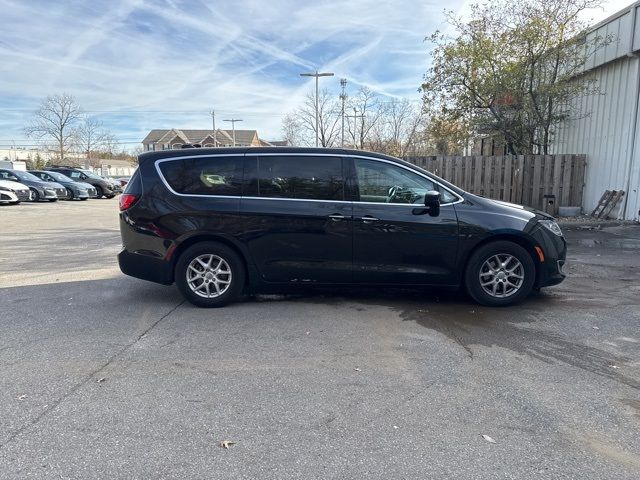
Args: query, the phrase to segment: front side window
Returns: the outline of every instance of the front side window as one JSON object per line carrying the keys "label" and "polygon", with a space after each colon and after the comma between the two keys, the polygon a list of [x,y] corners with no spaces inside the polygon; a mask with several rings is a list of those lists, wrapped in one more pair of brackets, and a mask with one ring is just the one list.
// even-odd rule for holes
{"label": "front side window", "polygon": [[342,161],[341,157],[321,156],[306,157],[302,156],[258,156],[257,172],[258,194],[262,197],[322,200],[344,200],[344,181],[342,171]]}
{"label": "front side window", "polygon": [[242,157],[198,157],[160,162],[159,167],[164,177],[174,191],[183,194],[193,194],[227,196],[240,196],[242,188],[243,162]]}
{"label": "front side window", "polygon": [[424,205],[426,191],[435,191],[441,192],[441,203],[451,203],[456,197],[430,180],[422,176],[401,167],[382,162],[371,160],[355,159],[356,174],[359,191],[359,201],[364,202],[384,203],[417,204]]}

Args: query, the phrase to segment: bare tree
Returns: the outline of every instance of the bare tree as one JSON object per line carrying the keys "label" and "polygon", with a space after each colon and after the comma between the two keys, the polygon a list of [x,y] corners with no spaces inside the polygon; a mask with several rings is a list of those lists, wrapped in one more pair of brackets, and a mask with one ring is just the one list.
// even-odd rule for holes
{"label": "bare tree", "polygon": [[[306,146],[312,146],[315,142],[316,131],[315,92],[310,92],[305,98],[303,105],[287,115],[283,121],[283,132],[287,140],[294,144]],[[327,89],[319,91],[318,102],[318,134],[319,142],[322,147],[330,147],[338,144],[340,132],[341,109],[337,100]]]}
{"label": "bare tree", "polygon": [[367,143],[367,147],[379,152],[401,157],[406,155],[409,150],[417,150],[418,137],[424,134],[424,130],[426,126],[425,116],[421,109],[416,108],[408,99],[393,99],[380,106],[380,115],[376,123],[372,126]]}
{"label": "bare tree", "polygon": [[349,102],[348,108],[357,112],[355,116],[353,124],[347,121],[347,129],[354,142],[354,147],[364,149],[371,131],[377,123],[383,113],[382,105],[377,94],[367,87],[361,87],[356,95]]}
{"label": "bare tree", "polygon": [[79,149],[84,154],[88,164],[95,167],[92,162],[98,151],[107,147],[107,145],[111,146],[112,135],[104,129],[102,122],[91,118],[87,117],[82,124],[75,129],[74,134],[74,140]]}
{"label": "bare tree", "polygon": [[67,151],[71,148],[74,138],[74,128],[81,116],[80,108],[76,102],[73,96],[64,93],[59,95],[48,96],[41,104],[37,111],[34,112],[34,117],[24,130],[27,136],[44,142],[53,142],[59,159],[63,161]]}
{"label": "bare tree", "polygon": [[306,146],[307,142],[303,133],[300,122],[294,112],[285,115],[282,124],[282,129],[283,139],[287,141],[288,145],[295,146]]}

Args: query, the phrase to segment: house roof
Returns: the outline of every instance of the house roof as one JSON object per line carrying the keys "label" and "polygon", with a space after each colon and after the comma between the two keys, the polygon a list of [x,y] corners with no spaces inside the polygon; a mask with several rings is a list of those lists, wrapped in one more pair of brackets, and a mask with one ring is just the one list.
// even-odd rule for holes
{"label": "house roof", "polygon": [[279,140],[275,141],[271,140],[272,141],[266,141],[273,146],[280,146],[282,147],[289,146],[289,142],[286,140]]}
{"label": "house roof", "polygon": [[[213,134],[213,130],[163,129],[153,129],[147,135],[142,142],[143,143],[169,142],[177,135],[186,143],[199,143],[208,136]],[[249,145],[256,141],[260,141],[256,130],[235,130],[236,143]],[[228,130],[216,129],[218,142],[222,144],[231,144],[233,140],[233,130]]]}

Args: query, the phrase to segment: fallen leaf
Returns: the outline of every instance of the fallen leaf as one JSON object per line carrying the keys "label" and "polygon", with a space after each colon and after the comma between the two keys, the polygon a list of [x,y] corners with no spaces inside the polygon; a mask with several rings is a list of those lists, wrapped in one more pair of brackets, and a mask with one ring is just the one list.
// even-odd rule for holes
{"label": "fallen leaf", "polygon": [[308,331],[307,330],[306,335],[310,335],[310,332]]}
{"label": "fallen leaf", "polygon": [[357,372],[360,372],[361,370],[361,369],[357,367],[353,369]]}
{"label": "fallen leaf", "polygon": [[609,365],[610,368],[615,369],[619,369],[620,367],[616,365]]}
{"label": "fallen leaf", "polygon": [[495,444],[496,442],[493,438],[487,435],[483,434],[482,433],[482,438],[486,441],[490,443]]}
{"label": "fallen leaf", "polygon": [[600,327],[596,326],[591,327],[595,330],[599,330],[599,328]]}
{"label": "fallen leaf", "polygon": [[23,400],[27,398],[27,395],[25,394],[21,395],[18,398],[18,400]]}
{"label": "fallen leaf", "polygon": [[224,440],[219,443],[219,446],[226,449],[229,449],[229,447],[236,444],[236,442],[228,440]]}
{"label": "fallen leaf", "polygon": [[101,383],[105,381],[107,379],[104,377],[102,377],[98,379],[97,382],[97,383]]}
{"label": "fallen leaf", "polygon": [[399,427],[395,425],[393,425],[394,430],[395,429],[398,429]]}

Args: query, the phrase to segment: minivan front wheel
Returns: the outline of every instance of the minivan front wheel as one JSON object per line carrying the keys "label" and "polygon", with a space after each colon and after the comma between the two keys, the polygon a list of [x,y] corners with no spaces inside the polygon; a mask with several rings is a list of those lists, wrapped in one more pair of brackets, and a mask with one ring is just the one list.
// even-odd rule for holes
{"label": "minivan front wheel", "polygon": [[503,306],[510,305],[520,302],[530,294],[535,282],[535,265],[531,256],[526,249],[515,243],[507,241],[496,241],[483,246],[474,252],[469,260],[465,274],[465,282],[468,292],[478,303],[489,306]]}
{"label": "minivan front wheel", "polygon": [[176,284],[185,298],[195,305],[201,307],[221,307],[235,300],[242,292],[245,280],[245,272],[244,265],[240,257],[230,248],[225,245],[215,242],[202,242],[187,248],[180,256],[176,264],[175,275]]}

